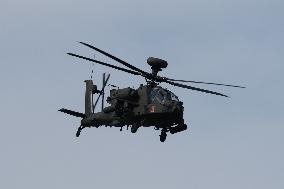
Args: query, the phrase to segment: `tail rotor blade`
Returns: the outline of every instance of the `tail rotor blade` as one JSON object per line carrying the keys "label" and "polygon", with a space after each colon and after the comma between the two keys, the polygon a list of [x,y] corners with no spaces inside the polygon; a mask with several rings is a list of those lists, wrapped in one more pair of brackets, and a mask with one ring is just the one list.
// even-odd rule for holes
{"label": "tail rotor blade", "polygon": [[110,77],[110,74],[107,75],[107,77],[105,77],[105,72],[103,75],[103,83],[102,88],[96,101],[93,107],[94,110],[95,108],[96,107],[101,96],[102,96],[102,110],[104,106],[104,90],[107,84]]}
{"label": "tail rotor blade", "polygon": [[93,112],[95,108],[96,107],[101,95],[101,93],[100,93],[93,107]]}
{"label": "tail rotor blade", "polygon": [[103,73],[102,87],[102,98],[101,107],[101,111],[103,111],[104,105],[104,93],[105,79],[106,79],[105,76],[107,74]]}
{"label": "tail rotor blade", "polygon": [[92,113],[94,113],[94,105],[93,96],[94,96],[92,92],[91,104],[92,102]]}
{"label": "tail rotor blade", "polygon": [[103,76],[103,80],[102,95],[102,110],[103,112],[104,104],[104,90],[107,84],[110,77],[110,74],[107,75],[107,77],[105,77],[105,72]]}

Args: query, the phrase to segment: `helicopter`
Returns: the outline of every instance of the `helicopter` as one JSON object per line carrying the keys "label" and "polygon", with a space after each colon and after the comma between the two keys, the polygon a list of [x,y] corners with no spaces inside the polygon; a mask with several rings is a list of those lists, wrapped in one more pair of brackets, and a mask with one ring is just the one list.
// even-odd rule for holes
{"label": "helicopter", "polygon": [[[77,117],[82,118],[81,123],[76,133],[76,137],[80,136],[82,130],[87,127],[95,127],[97,128],[102,126],[109,127],[119,127],[121,132],[123,127],[131,128],[131,132],[136,133],[140,127],[154,127],[155,130],[161,130],[160,137],[160,142],[165,142],[168,133],[175,134],[187,130],[187,125],[184,120],[183,115],[184,109],[183,104],[175,94],[169,90],[158,85],[161,83],[166,83],[170,85],[183,88],[220,96],[227,97],[227,95],[217,92],[216,92],[183,84],[181,83],[191,83],[215,85],[231,87],[244,88],[246,87],[241,86],[208,82],[194,81],[175,79],[160,76],[157,74],[168,66],[167,61],[159,58],[149,57],[147,60],[148,65],[151,66],[151,73],[142,70],[113,55],[85,42],[79,42],[79,43],[100,53],[114,60],[127,68],[117,66],[104,62],[83,56],[72,53],[67,53],[68,55],[82,59],[131,74],[137,76],[144,77],[146,81],[146,84],[142,84],[136,89],[130,87],[118,89],[120,88],[110,89],[110,95],[106,98],[106,102],[111,105],[104,107],[105,95],[105,88],[110,78],[110,74],[103,74],[102,87],[100,90],[93,80],[85,80],[86,89],[85,92],[85,112],[82,113],[63,108],[58,111]],[[95,112],[95,109],[100,99],[101,97],[101,112]],[[96,100],[94,103],[94,95],[98,95]]]}

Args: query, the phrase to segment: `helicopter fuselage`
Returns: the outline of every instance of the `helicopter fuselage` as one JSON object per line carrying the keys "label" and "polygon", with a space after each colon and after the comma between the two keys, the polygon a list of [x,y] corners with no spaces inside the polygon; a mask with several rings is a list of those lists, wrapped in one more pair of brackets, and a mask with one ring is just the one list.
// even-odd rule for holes
{"label": "helicopter fuselage", "polygon": [[154,87],[149,85],[142,85],[137,89],[128,88],[118,89],[111,89],[109,98],[107,96],[107,101],[111,106],[106,107],[100,112],[92,113],[81,121],[81,125],[88,127],[110,126],[121,127],[126,126],[147,127],[153,126],[157,128],[168,128],[178,124],[183,124],[183,109],[182,102],[179,101],[176,95],[164,88],[157,86]]}
{"label": "helicopter fuselage", "polygon": [[[184,124],[183,113],[183,103],[177,99],[179,98],[168,90],[159,86],[160,83],[165,83],[174,86],[182,88],[220,96],[229,97],[226,95],[221,93],[184,84],[185,83],[205,84],[231,87],[246,88],[241,86],[218,83],[194,81],[168,78],[159,76],[158,73],[168,66],[167,61],[159,58],[149,57],[147,60],[148,65],[151,66],[152,73],[143,70],[115,56],[92,45],[80,41],[79,43],[100,53],[114,60],[125,67],[121,67],[73,53],[67,53],[68,55],[82,59],[114,69],[122,71],[129,74],[145,78],[147,85],[142,85],[142,83],[138,89],[129,88],[117,89],[111,89],[107,102],[111,105],[104,108],[104,90],[111,75],[106,76],[104,72],[103,77],[103,82],[102,89],[98,90],[97,86],[93,84],[93,80],[86,80],[85,109],[85,113],[82,113],[63,108],[58,111],[74,116],[82,118],[81,125],[77,131],[76,136],[79,137],[81,131],[86,127],[93,127],[108,126],[121,127],[121,131],[124,126],[131,127],[131,132],[135,133],[139,127],[147,127],[154,126],[157,130],[161,129],[160,140],[162,142],[166,141],[167,132],[174,134],[186,130],[188,125]],[[102,96],[102,111],[94,113],[94,110],[101,96]],[[95,103],[93,103],[93,94],[99,94],[99,95]]]}

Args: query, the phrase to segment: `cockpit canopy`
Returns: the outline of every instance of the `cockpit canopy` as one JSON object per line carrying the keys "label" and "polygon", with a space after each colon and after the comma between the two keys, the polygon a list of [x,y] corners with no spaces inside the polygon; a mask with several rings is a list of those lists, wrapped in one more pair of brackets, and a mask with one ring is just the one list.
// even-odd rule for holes
{"label": "cockpit canopy", "polygon": [[161,87],[156,87],[152,89],[150,93],[150,99],[151,103],[155,103],[164,104],[166,100],[175,101],[179,101],[178,97],[175,94],[168,90]]}

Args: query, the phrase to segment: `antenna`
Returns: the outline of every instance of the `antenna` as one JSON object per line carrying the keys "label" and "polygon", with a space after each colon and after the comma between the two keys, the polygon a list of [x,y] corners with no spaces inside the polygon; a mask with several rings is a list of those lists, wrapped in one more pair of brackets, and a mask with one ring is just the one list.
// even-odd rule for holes
{"label": "antenna", "polygon": [[[94,72],[94,63],[92,63],[92,69],[90,77],[92,81],[93,78]],[[94,60],[96,56],[94,53]]]}
{"label": "antenna", "polygon": [[[94,99],[94,93],[92,92],[91,102],[92,106],[92,113],[94,113],[94,102],[93,97]],[[93,80],[94,72],[94,63],[92,63],[92,68],[91,72],[90,79]],[[94,55],[94,60],[95,58],[95,53]]]}

